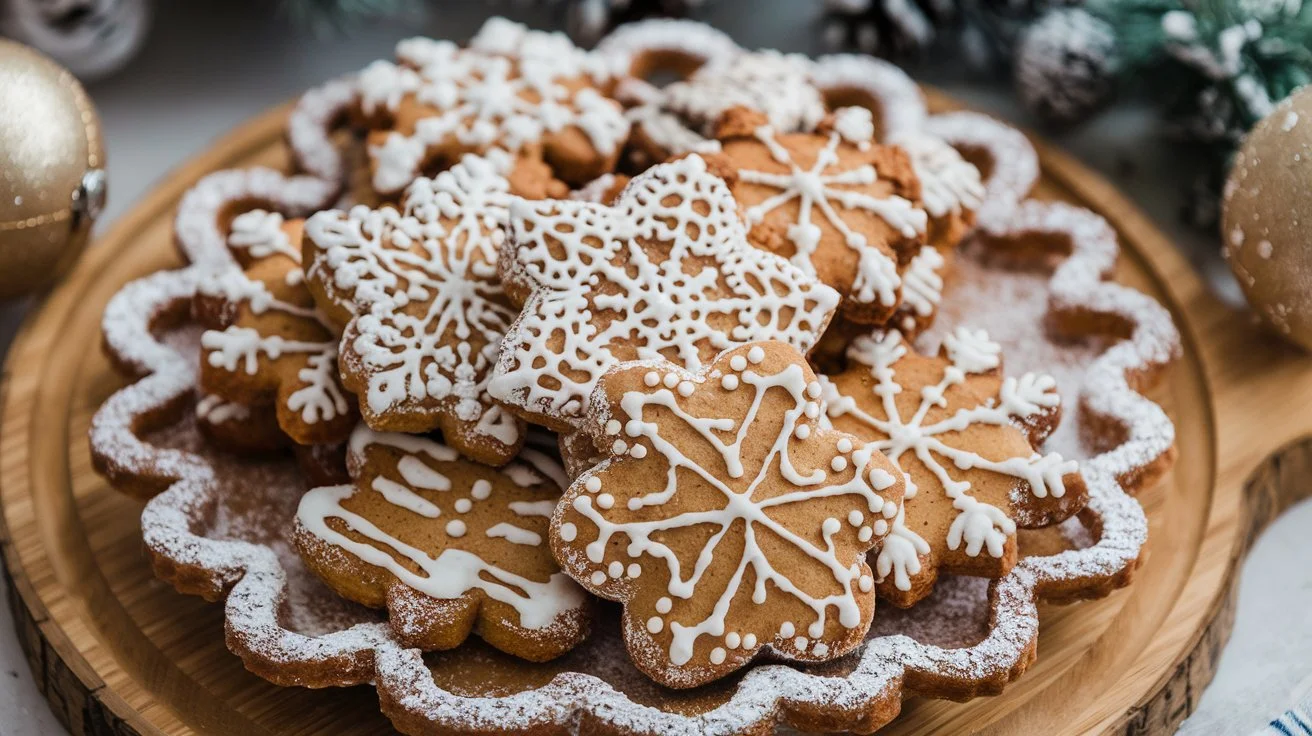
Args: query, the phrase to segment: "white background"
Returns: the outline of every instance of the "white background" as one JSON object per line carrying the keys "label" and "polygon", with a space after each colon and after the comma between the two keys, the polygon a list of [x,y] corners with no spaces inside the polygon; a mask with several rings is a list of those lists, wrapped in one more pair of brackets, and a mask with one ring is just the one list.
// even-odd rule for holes
{"label": "white background", "polygon": [[[102,117],[109,162],[110,202],[98,227],[109,225],[170,171],[234,126],[318,82],[389,55],[396,39],[415,34],[462,39],[474,33],[488,6],[478,2],[433,3],[426,17],[356,29],[346,38],[318,39],[289,28],[264,2],[162,2],[145,48],[121,73],[88,87]],[[1217,676],[1182,734],[1244,733],[1264,724],[1312,686],[1312,548],[1312,502],[1286,513],[1258,542],[1244,567],[1236,626]],[[1158,140],[1149,110],[1123,108],[1054,140],[1111,178],[1156,220],[1224,298],[1236,302],[1238,292],[1219,256],[1216,237],[1178,226],[1182,172],[1190,169],[1187,154]],[[715,0],[702,17],[733,34],[742,45],[819,53],[818,3],[802,0],[751,3],[740,0]],[[0,736],[64,734],[36,690],[15,638],[7,606],[0,606]],[[1034,125],[1015,106],[1006,87],[965,79],[957,70],[931,69],[924,74],[967,103],[1024,125]],[[554,23],[559,13],[504,2],[492,4],[497,10],[542,27]],[[7,346],[29,304],[0,305],[0,351]]]}

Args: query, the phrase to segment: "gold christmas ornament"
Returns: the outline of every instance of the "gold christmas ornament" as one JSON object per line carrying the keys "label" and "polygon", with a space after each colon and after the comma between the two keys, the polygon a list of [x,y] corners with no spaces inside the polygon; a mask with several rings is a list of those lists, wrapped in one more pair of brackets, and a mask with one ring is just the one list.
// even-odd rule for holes
{"label": "gold christmas ornament", "polygon": [[67,269],[84,248],[92,223],[103,207],[106,187],[103,146],[99,119],[86,93],[71,73],[37,52],[20,44],[0,40],[0,299],[28,293],[49,284]]}
{"label": "gold christmas ornament", "polygon": [[1312,88],[1305,88],[1284,100],[1248,134],[1233,164],[1222,196],[1222,228],[1223,252],[1254,310],[1288,339],[1312,351],[1312,195]]}

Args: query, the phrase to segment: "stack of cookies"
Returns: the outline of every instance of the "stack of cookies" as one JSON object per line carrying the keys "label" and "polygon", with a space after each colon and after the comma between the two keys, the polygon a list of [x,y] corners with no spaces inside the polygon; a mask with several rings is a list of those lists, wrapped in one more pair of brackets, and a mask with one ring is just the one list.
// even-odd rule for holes
{"label": "stack of cookies", "polygon": [[[180,206],[177,228],[192,274],[192,315],[201,325],[196,425],[214,446],[249,457],[294,450],[307,483],[288,534],[306,567],[343,598],[386,612],[388,633],[402,648],[449,651],[474,635],[498,650],[535,663],[559,658],[585,641],[600,617],[617,617],[635,668],[668,689],[700,687],[760,660],[814,663],[840,658],[867,642],[878,600],[906,609],[930,596],[941,573],[1001,580],[1019,563],[1018,530],[1054,526],[1083,510],[1091,494],[1079,463],[1042,448],[1063,412],[1055,378],[1042,373],[1004,374],[1000,345],[971,324],[955,325],[928,351],[917,337],[932,324],[963,238],[990,230],[986,183],[974,163],[932,130],[897,121],[923,111],[916,87],[875,60],[745,51],[703,25],[662,20],[622,28],[589,52],[564,38],[494,18],[465,46],[421,38],[400,42],[396,61],[383,61],[304,96],[287,132],[299,174],[258,169],[216,173],[196,187]],[[1141,537],[1128,557],[1101,592],[1127,580]],[[116,461],[93,433],[98,461],[112,472]],[[648,82],[661,71],[681,77],[663,88]]]}

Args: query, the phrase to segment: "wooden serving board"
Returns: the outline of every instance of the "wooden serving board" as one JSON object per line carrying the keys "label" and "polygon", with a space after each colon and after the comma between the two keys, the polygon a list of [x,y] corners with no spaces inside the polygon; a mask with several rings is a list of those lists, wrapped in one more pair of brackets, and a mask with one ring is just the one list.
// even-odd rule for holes
{"label": "wooden serving board", "polygon": [[[86,434],[91,416],[104,399],[123,384],[98,349],[100,315],[110,296],[131,279],[181,263],[171,244],[172,213],[182,192],[211,170],[260,164],[285,167],[282,108],[251,122],[172,175],[107,234],[24,327],[7,358],[0,402],[0,538],[17,630],[40,688],[57,714],[75,734],[159,734],[386,733],[390,730],[369,687],[329,691],[277,688],[248,673],[223,645],[223,608],[180,595],[154,578],[140,546],[139,505],[116,492],[91,469]],[[1154,295],[1171,309],[1184,336],[1184,356],[1154,396],[1176,420],[1180,460],[1162,484],[1141,495],[1152,526],[1142,568],[1134,585],[1099,602],[1043,607],[1038,663],[1003,695],[962,704],[913,699],[885,733],[988,731],[998,733],[1169,733],[1191,711],[1212,675],[1233,621],[1238,566],[1253,539],[1280,511],[1309,492],[1312,469],[1312,359],[1256,329],[1247,317],[1218,303],[1160,232],[1110,185],[1069,158],[1040,144],[1043,175],[1039,194],[1079,203],[1103,214],[1118,229],[1124,249],[1117,279]]]}

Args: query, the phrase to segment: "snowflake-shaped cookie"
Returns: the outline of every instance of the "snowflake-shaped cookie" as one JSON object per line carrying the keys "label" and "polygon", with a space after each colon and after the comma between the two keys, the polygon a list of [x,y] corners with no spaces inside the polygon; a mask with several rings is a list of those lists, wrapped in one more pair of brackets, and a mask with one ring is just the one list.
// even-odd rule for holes
{"label": "snowflake-shaped cookie", "polygon": [[488,397],[487,384],[503,334],[515,316],[502,291],[495,263],[512,194],[514,169],[533,163],[513,160],[502,151],[483,157],[467,155],[459,164],[431,179],[419,178],[407,190],[402,209],[358,206],[347,212],[321,211],[306,222],[304,243],[309,284],[317,302],[333,318],[347,325],[342,338],[341,374],[346,387],[359,396],[364,421],[376,430],[418,432],[441,428],[446,442],[468,457],[496,465],[513,458],[522,442],[523,425]]}
{"label": "snowflake-shaped cookie", "polygon": [[1058,423],[1061,402],[1052,376],[1028,373],[1018,378],[1001,378],[1001,348],[982,331],[959,327],[945,339],[940,357],[919,356],[896,330],[857,338],[848,350],[848,369],[823,381],[828,420],[835,428],[852,433],[883,453],[906,474],[906,501],[876,559],[880,596],[905,607],[929,595],[939,572],[999,578],[1017,562],[1016,529],[1049,526],[1077,512],[1086,503],[1085,485],[1077,464],[1056,453],[1041,454],[1035,450]]}
{"label": "snowflake-shaped cookie", "polygon": [[510,237],[502,251],[500,265],[507,292],[524,307],[505,339],[489,390],[498,400],[536,421],[561,430],[580,425],[591,391],[606,370],[618,362],[636,359],[667,359],[694,370],[724,349],[755,340],[777,339],[806,352],[817,340],[840,300],[836,292],[779,257],[751,246],[731,192],[700,156],[694,155],[652,168],[634,179],[611,206],[579,201],[516,201],[511,208]]}
{"label": "snowflake-shaped cookie", "polygon": [[738,107],[727,112],[719,124],[724,158],[733,171],[731,186],[735,197],[743,206],[754,244],[788,258],[803,271],[820,279],[844,294],[843,314],[853,321],[872,324],[885,322],[901,300],[900,269],[924,243],[928,217],[918,204],[919,186],[907,156],[899,149],[875,144],[872,114],[864,108],[847,107],[828,118],[821,132],[781,134],[760,115]]}
{"label": "snowflake-shaped cookie", "polygon": [[343,597],[376,608],[388,608],[390,625],[403,645],[432,650],[456,647],[474,631],[493,646],[534,661],[551,660],[583,640],[590,626],[590,606],[586,594],[558,568],[547,542],[548,523],[564,479],[558,464],[535,450],[499,469],[462,459],[454,449],[426,437],[376,432],[361,424],[351,435],[347,459],[353,483],[316,488],[306,493],[299,504],[293,537],[308,566]]}
{"label": "snowflake-shaped cookie", "polygon": [[518,154],[540,146],[545,157],[561,177],[579,185],[611,169],[630,130],[619,104],[603,96],[599,85],[607,84],[610,76],[601,60],[574,46],[564,34],[531,31],[519,24],[495,17],[487,22],[465,50],[448,41],[414,38],[400,42],[395,50],[400,63],[377,61],[361,72],[358,83],[361,109],[374,128],[368,140],[375,189],[386,194],[400,191],[431,162],[454,162],[464,153],[483,153],[497,146]]}
{"label": "snowflake-shaped cookie", "polygon": [[635,127],[639,145],[648,157],[658,161],[668,156],[716,150],[719,145],[714,139],[715,127],[723,113],[733,107],[741,107],[762,113],[777,131],[790,132],[814,130],[827,112],[820,90],[811,81],[808,73],[810,60],[802,56],[763,50],[738,53],[726,59],[707,63],[685,79],[659,88],[635,78],[625,79],[617,88],[617,96],[632,106],[625,114]]}
{"label": "snowflake-shaped cookie", "polygon": [[592,400],[593,434],[609,460],[578,477],[565,494],[550,524],[552,544],[564,569],[592,593],[624,603],[624,636],[637,666],[664,686],[693,687],[743,667],[765,647],[783,659],[818,662],[843,655],[862,641],[874,614],[875,579],[865,559],[896,517],[903,487],[897,467],[853,436],[819,427],[821,386],[798,350],[784,343],[766,342],[733,348],[696,373],[664,363],[637,362],[610,371]]}
{"label": "snowflake-shaped cookie", "polygon": [[336,332],[318,311],[303,281],[299,250],[291,244],[299,242],[304,221],[297,219],[287,220],[277,213],[258,209],[242,213],[232,220],[227,242],[240,264],[220,266],[200,279],[196,309],[203,323],[215,327],[202,334],[201,387],[208,393],[242,406],[274,405],[279,428],[298,444],[334,443],[344,440],[356,422],[355,411],[338,381]]}

